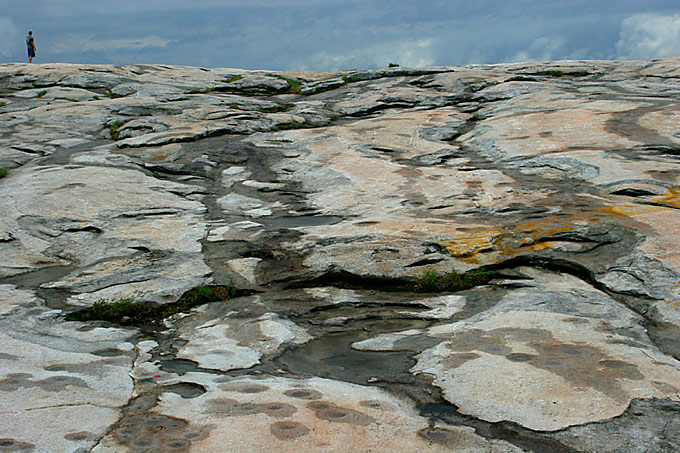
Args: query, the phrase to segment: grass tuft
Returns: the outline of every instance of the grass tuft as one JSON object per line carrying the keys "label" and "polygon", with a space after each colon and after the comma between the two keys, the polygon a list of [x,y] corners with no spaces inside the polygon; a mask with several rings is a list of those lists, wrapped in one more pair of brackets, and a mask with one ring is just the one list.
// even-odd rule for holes
{"label": "grass tuft", "polygon": [[302,86],[302,82],[298,80],[289,78],[278,74],[268,73],[267,72],[266,76],[277,78],[286,81],[290,87],[288,91],[294,94],[299,94]]}
{"label": "grass tuft", "polygon": [[426,271],[423,277],[412,283],[412,290],[415,292],[425,293],[448,292],[459,291],[486,284],[498,274],[494,271],[490,271],[482,269],[477,269],[464,274],[460,274],[454,271],[445,274],[441,274],[434,271]]}
{"label": "grass tuft", "polygon": [[6,168],[0,168],[0,179],[1,179],[7,176],[9,172]]}
{"label": "grass tuft", "polygon": [[117,120],[112,124],[109,128],[110,135],[113,140],[120,140],[125,139],[130,137],[131,136],[127,134],[121,136],[119,129],[123,124],[122,122]]}
{"label": "grass tuft", "polygon": [[104,95],[109,98],[111,99],[115,99],[123,97],[123,96],[120,95],[109,90]]}
{"label": "grass tuft", "polygon": [[207,94],[215,91],[215,88],[213,87],[208,87],[204,89],[193,89],[188,92],[188,94]]}
{"label": "grass tuft", "polygon": [[47,91],[46,90],[42,90],[38,92],[34,98],[40,98],[44,97],[47,93]]}
{"label": "grass tuft", "polygon": [[105,321],[117,324],[152,328],[157,327],[162,327],[162,320],[177,313],[185,312],[196,306],[211,302],[224,301],[236,296],[248,295],[252,292],[237,289],[231,286],[198,286],[186,292],[174,303],[160,305],[151,302],[137,301],[130,299],[123,299],[115,302],[101,301],[97,302],[91,307],[66,315],[66,321]]}

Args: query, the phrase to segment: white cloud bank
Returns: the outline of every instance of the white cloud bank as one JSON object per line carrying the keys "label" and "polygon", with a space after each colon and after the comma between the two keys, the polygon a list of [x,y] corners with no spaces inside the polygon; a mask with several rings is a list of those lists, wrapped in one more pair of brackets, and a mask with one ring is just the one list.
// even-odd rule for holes
{"label": "white cloud bank", "polygon": [[125,50],[135,50],[147,48],[163,48],[175,41],[157,36],[149,36],[141,38],[107,39],[108,40],[94,39],[92,35],[76,35],[72,34],[65,36],[53,45],[51,49],[54,53],[81,52],[86,51],[104,51],[124,49]]}
{"label": "white cloud bank", "polygon": [[618,59],[632,59],[647,60],[680,55],[680,14],[669,15],[651,14],[640,14],[624,19],[621,26],[620,38],[616,46]]}
{"label": "white cloud bank", "polygon": [[0,54],[5,57],[8,57],[16,53],[17,49],[23,49],[25,45],[21,39],[19,32],[11,19],[4,17],[0,17]]}

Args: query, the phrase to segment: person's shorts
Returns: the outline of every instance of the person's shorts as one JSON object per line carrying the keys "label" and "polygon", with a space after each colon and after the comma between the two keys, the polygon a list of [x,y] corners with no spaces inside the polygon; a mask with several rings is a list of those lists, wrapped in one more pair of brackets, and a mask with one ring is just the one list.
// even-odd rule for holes
{"label": "person's shorts", "polygon": [[34,48],[30,47],[26,50],[28,50],[28,57],[35,57],[35,52]]}

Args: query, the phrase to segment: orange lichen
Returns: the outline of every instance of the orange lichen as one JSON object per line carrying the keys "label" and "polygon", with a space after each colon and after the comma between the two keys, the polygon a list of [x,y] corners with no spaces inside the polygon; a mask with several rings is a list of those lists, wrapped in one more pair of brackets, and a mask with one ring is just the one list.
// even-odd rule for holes
{"label": "orange lichen", "polygon": [[680,209],[680,186],[670,189],[664,194],[654,198],[651,202],[678,209]]}
{"label": "orange lichen", "polygon": [[596,220],[590,222],[580,217],[552,216],[542,219],[534,220],[522,223],[516,226],[471,233],[467,232],[458,233],[442,243],[454,257],[470,263],[479,264],[482,260],[488,263],[490,261],[494,262],[509,258],[528,251],[538,251],[550,248],[560,241],[553,238],[557,235],[580,229],[584,225],[593,224]]}

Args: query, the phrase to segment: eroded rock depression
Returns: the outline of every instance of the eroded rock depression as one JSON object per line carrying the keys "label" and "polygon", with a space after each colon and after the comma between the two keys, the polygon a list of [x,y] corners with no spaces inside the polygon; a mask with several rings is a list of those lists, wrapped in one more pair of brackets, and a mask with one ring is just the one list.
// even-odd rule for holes
{"label": "eroded rock depression", "polygon": [[680,450],[680,170],[680,58],[648,62],[567,62],[312,73],[251,71],[160,66],[0,65],[0,169],[0,264],[0,451],[272,451],[667,452]]}

